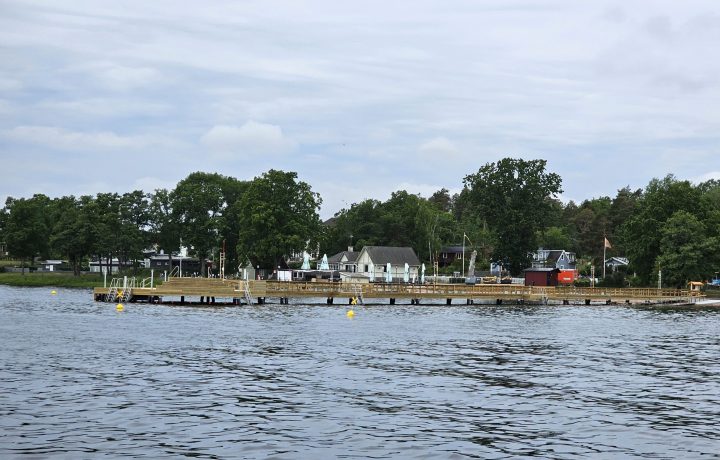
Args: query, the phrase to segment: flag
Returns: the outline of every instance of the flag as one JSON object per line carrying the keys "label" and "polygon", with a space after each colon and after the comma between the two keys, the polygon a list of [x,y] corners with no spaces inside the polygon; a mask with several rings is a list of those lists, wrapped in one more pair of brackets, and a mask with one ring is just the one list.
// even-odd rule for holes
{"label": "flag", "polygon": [[607,248],[612,248],[611,244],[607,238],[604,238],[604,247]]}

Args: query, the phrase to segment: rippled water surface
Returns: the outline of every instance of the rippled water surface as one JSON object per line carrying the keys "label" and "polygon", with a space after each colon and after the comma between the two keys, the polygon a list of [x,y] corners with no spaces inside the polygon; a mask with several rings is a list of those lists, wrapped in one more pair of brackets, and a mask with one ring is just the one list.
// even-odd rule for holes
{"label": "rippled water surface", "polygon": [[0,288],[0,457],[71,458],[123,457],[280,458],[512,458],[527,456],[559,458],[718,458],[720,447],[720,310],[656,310],[616,307],[460,306],[358,306],[354,319],[347,319],[344,306],[274,305],[208,308],[129,304],[121,314],[110,304],[92,302],[90,290],[61,290],[53,297],[49,288]]}

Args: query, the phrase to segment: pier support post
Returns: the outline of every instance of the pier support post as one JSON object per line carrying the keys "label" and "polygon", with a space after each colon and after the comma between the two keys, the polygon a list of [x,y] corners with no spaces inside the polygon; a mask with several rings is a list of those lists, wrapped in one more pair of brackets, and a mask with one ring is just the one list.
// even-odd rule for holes
{"label": "pier support post", "polygon": [[185,296],[181,296],[180,301],[181,305],[185,303]]}
{"label": "pier support post", "polygon": [[563,305],[569,305],[569,300],[565,299],[563,301]]}
{"label": "pier support post", "polygon": [[451,298],[447,298],[446,301],[446,305],[450,305],[452,304],[452,300]]}
{"label": "pier support post", "polygon": [[590,305],[590,303],[591,299],[585,299],[585,305]]}
{"label": "pier support post", "polygon": [[332,305],[334,302],[334,298],[330,297],[327,298],[327,303],[328,305]]}
{"label": "pier support post", "polygon": [[391,298],[389,299],[390,305],[395,305],[395,300],[394,298]]}
{"label": "pier support post", "polygon": [[496,299],[496,305],[502,305],[502,299]]}

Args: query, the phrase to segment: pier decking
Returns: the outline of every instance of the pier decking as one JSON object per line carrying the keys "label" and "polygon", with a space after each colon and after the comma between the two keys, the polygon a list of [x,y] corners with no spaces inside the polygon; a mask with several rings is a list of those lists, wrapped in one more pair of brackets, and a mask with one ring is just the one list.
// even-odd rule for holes
{"label": "pier decking", "polygon": [[159,303],[230,304],[260,304],[275,300],[279,303],[288,303],[290,299],[307,299],[307,303],[387,303],[394,304],[397,300],[408,301],[412,304],[451,304],[455,301],[462,301],[467,304],[482,303],[544,303],[553,302],[590,304],[591,302],[636,304],[659,303],[692,303],[703,297],[688,290],[641,288],[604,288],[540,287],[505,284],[480,284],[476,285],[454,284],[355,283],[327,282],[291,282],[256,280],[249,281],[206,278],[172,278],[157,287],[135,287],[131,285],[117,285],[113,288],[94,288],[94,298],[98,301],[155,302]]}

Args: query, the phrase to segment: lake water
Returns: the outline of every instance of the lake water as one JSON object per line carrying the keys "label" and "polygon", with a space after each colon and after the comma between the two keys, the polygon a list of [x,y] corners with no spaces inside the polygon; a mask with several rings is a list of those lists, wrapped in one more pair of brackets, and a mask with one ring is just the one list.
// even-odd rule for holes
{"label": "lake water", "polygon": [[207,308],[130,304],[119,314],[113,304],[93,303],[90,290],[62,290],[52,297],[49,288],[0,288],[0,458],[196,457],[201,458],[548,458],[718,458],[720,447],[720,310],[656,310],[622,307],[500,306],[357,306],[353,320],[346,317],[346,306],[273,305]]}

